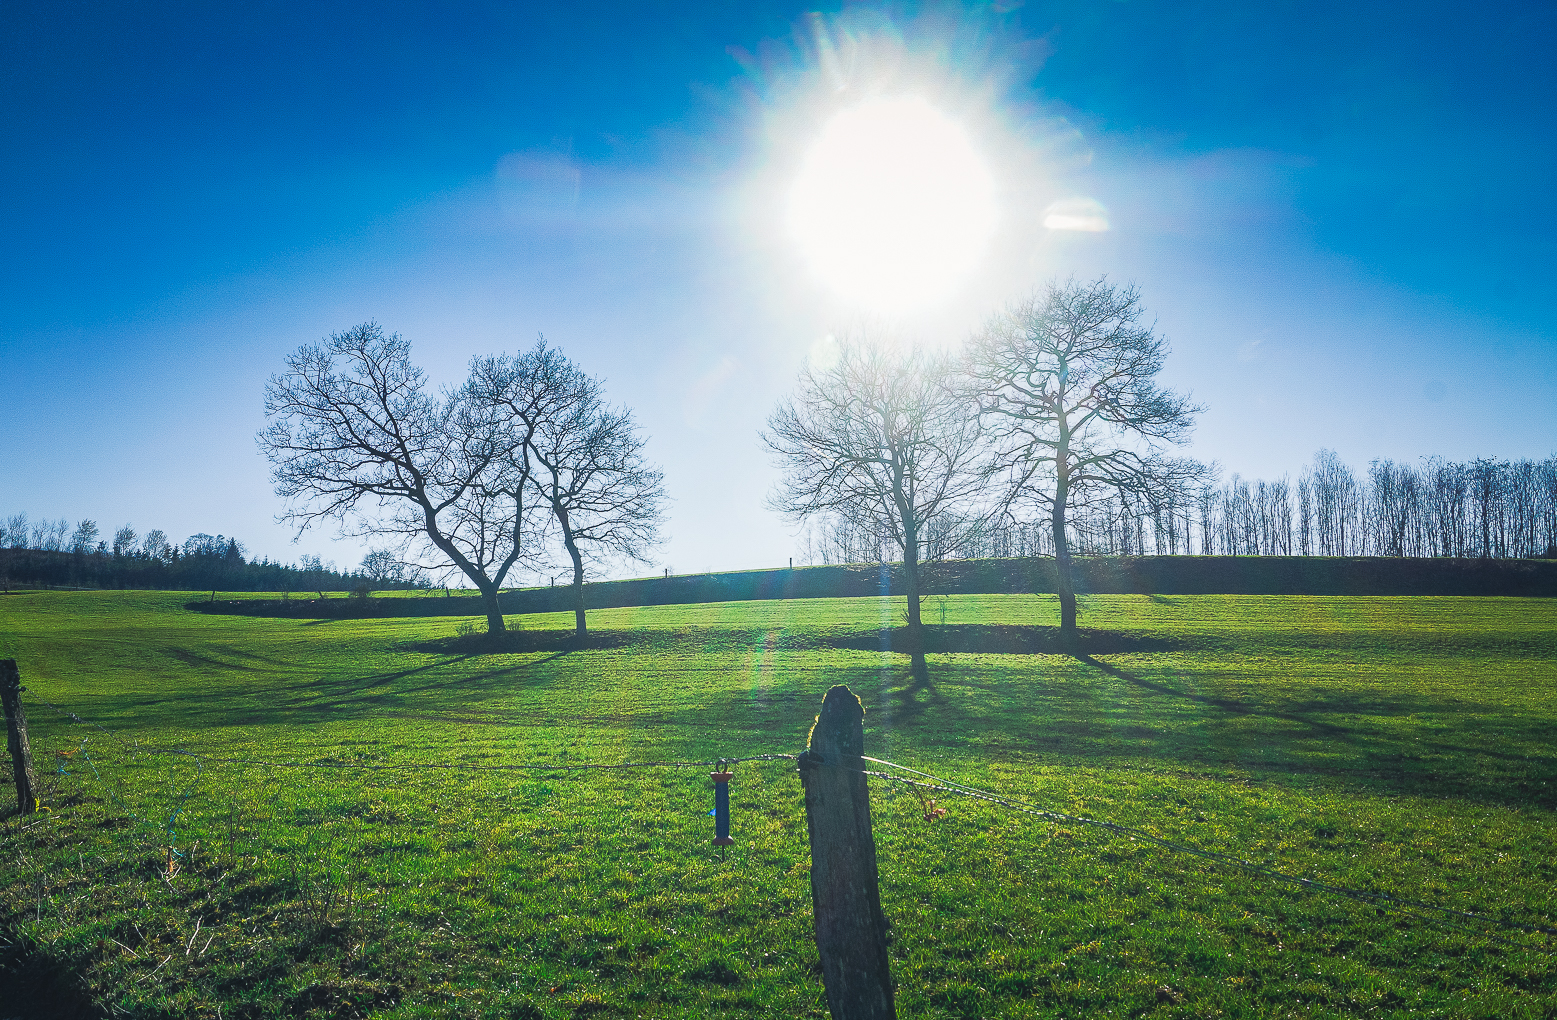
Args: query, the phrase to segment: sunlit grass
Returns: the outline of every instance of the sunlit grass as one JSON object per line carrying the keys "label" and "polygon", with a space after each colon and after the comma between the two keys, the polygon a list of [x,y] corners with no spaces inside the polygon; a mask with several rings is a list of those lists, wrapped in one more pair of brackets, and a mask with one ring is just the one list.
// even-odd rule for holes
{"label": "sunlit grass", "polygon": [[[869,598],[595,610],[590,627],[639,635],[625,647],[488,656],[416,650],[455,633],[460,617],[310,622],[188,613],[187,593],[26,593],[0,598],[0,634],[21,662],[53,815],[6,822],[0,917],[30,953],[30,981],[80,983],[101,1001],[146,1016],[326,1016],[825,1015],[810,928],[806,835],[798,783],[786,762],[741,764],[733,788],[736,847],[713,849],[708,769],[588,773],[280,770],[142,753],[40,707],[51,700],[148,746],[278,761],[390,764],[697,760],[799,750],[824,690],[847,682],[867,704],[867,752],[1065,811],[1102,817],[1290,871],[1551,926],[1557,924],[1553,854],[1557,604],[1519,599],[1090,596],[1082,625],[1174,639],[1174,650],[1080,660],[1050,655],[932,654],[933,690],[909,692],[902,657],[818,646],[818,638],[898,624],[902,603]],[[1554,1005],[1553,939],[1451,927],[1284,887],[1100,833],[954,799],[948,818],[930,823],[912,792],[878,784],[872,793],[900,1016],[1549,1016]],[[955,596],[927,602],[926,621],[949,624],[1054,623],[1052,596]],[[567,628],[569,614],[508,618],[511,628]],[[171,845],[183,855],[172,881],[163,880]]]}

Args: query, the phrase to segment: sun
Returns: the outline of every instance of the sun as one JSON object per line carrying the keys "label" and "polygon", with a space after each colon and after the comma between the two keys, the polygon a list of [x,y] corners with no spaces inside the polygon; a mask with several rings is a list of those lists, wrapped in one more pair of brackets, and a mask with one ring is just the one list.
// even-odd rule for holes
{"label": "sun", "polygon": [[996,226],[994,179],[962,125],[921,98],[873,99],[837,113],[824,127],[807,152],[789,197],[787,226],[818,278],[847,298],[876,313],[895,314],[923,307],[947,297],[975,268]]}

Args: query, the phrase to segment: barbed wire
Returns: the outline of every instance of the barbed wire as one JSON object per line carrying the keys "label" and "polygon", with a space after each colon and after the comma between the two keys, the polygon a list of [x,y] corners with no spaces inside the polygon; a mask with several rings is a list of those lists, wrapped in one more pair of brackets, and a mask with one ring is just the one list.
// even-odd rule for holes
{"label": "barbed wire", "polygon": [[213,763],[241,764],[277,768],[307,768],[373,771],[431,770],[560,772],[590,770],[621,770],[639,768],[675,768],[712,767],[771,760],[795,760],[796,754],[775,753],[697,761],[658,761],[603,763],[557,764],[512,763],[496,764],[419,762],[391,765],[366,763],[283,761],[205,755],[182,749],[142,747],[140,753],[185,756]]}
{"label": "barbed wire", "polygon": [[41,699],[33,698],[36,702],[75,722],[96,728],[137,753],[188,757],[211,763],[240,764],[274,768],[312,768],[375,771],[438,770],[556,772],[590,770],[620,770],[638,768],[678,768],[711,767],[772,760],[796,760],[797,754],[770,753],[741,757],[730,757],[696,761],[668,760],[634,762],[565,764],[559,763],[534,764],[524,763],[487,764],[452,762],[418,762],[387,764],[320,761],[283,761],[204,754],[183,748],[158,747],[131,741],[99,724]]}
{"label": "barbed wire", "polygon": [[858,770],[864,775],[926,789],[969,797],[1049,820],[1091,826],[1118,833],[1176,852],[1197,856],[1228,867],[1294,884],[1306,889],[1340,896],[1376,906],[1387,903],[1400,910],[1437,912],[1480,923],[1528,933],[1557,936],[1557,928],[1506,920],[1425,901],[1408,899],[1381,892],[1357,889],[1280,871],[1275,868],[1216,851],[1168,840],[1132,826],[1029,804],[881,759],[861,755],[860,759],[924,777],[920,780],[869,770]]}
{"label": "barbed wire", "polygon": [[159,747],[125,740],[122,736],[92,721],[39,699],[39,703],[76,722],[95,727],[140,754],[188,757],[202,762],[247,765],[283,769],[306,768],[378,771],[439,770],[560,772],[590,770],[621,770],[639,768],[672,768],[721,767],[744,763],[779,760],[796,760],[798,755],[786,753],[769,753],[740,757],[727,757],[705,760],[664,760],[603,763],[516,763],[486,764],[462,762],[416,762],[389,764],[325,761],[275,760],[215,755],[178,748]]}
{"label": "barbed wire", "polygon": [[[33,695],[33,701],[77,723],[93,727],[113,738],[126,746],[132,747],[137,745],[127,741],[117,733],[92,720],[86,719],[69,710],[61,708]],[[19,691],[30,693],[35,693],[23,685]]]}

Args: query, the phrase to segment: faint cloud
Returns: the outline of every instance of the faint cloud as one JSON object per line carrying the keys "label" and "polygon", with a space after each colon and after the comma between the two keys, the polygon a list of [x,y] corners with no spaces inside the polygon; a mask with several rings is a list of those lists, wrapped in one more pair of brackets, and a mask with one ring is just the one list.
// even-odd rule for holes
{"label": "faint cloud", "polygon": [[1264,342],[1263,338],[1256,338],[1247,341],[1240,345],[1236,357],[1239,362],[1252,362],[1258,357],[1260,349]]}
{"label": "faint cloud", "polygon": [[493,174],[499,203],[505,216],[513,218],[551,217],[570,214],[577,208],[583,175],[576,161],[569,154],[531,151],[510,153],[500,159]]}
{"label": "faint cloud", "polygon": [[1011,50],[1011,55],[1030,75],[1041,70],[1048,60],[1057,50],[1055,39],[1058,30],[1053,30],[1045,35],[1024,40],[1014,45]]}
{"label": "faint cloud", "polygon": [[1045,210],[1043,225],[1050,230],[1089,232],[1103,232],[1110,229],[1107,210],[1101,203],[1091,198],[1078,197],[1061,200],[1053,203]]}

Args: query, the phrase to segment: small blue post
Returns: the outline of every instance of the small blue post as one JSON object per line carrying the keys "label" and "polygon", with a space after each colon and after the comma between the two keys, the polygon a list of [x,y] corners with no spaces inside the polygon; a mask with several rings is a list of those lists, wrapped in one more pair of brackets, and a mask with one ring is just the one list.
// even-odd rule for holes
{"label": "small blue post", "polygon": [[730,836],[729,780],[733,777],[733,772],[723,771],[724,765],[722,760],[719,765],[722,770],[710,774],[715,783],[715,807],[716,835],[712,845],[721,846],[733,845],[735,841]]}

